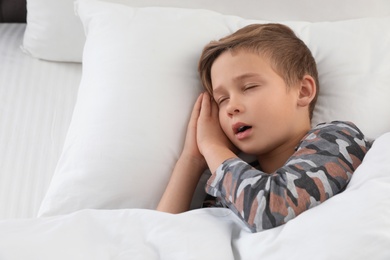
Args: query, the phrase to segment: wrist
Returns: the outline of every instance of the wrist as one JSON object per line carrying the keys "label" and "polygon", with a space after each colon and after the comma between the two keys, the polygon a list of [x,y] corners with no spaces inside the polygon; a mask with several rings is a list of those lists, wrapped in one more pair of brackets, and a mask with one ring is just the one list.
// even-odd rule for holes
{"label": "wrist", "polygon": [[166,189],[163,195],[157,208],[157,210],[162,211],[173,213],[178,213],[186,211],[189,209],[193,195],[198,183],[201,176],[205,169],[206,169],[207,165],[203,157],[197,156],[193,156],[192,154],[182,153],[177,161]]}
{"label": "wrist", "polygon": [[206,160],[208,166],[211,172],[214,173],[219,166],[225,161],[228,159],[237,157],[235,153],[225,146],[221,146],[215,145],[214,146],[210,146],[206,149],[205,149],[203,154]]}
{"label": "wrist", "polygon": [[200,156],[195,156],[191,154],[186,154],[188,153],[183,152],[180,156],[177,162],[178,163],[188,165],[194,172],[199,171],[197,172],[201,171],[202,172],[207,169],[207,164],[204,157],[202,155]]}

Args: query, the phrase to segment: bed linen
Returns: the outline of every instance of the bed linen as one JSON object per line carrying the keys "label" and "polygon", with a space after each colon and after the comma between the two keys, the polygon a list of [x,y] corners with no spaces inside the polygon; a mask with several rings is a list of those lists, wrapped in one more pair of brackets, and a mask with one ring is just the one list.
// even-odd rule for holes
{"label": "bed linen", "polygon": [[303,213],[283,226],[257,233],[251,233],[243,223],[228,209],[216,208],[199,209],[176,215],[143,209],[101,210],[83,210],[70,214],[52,217],[33,219],[0,221],[0,260],[38,259],[70,259],[74,260],[89,259],[99,260],[108,259],[244,259],[308,259],[325,260],[329,259],[380,260],[390,259],[390,175],[390,132],[378,138],[360,166],[355,172],[345,192],[339,194],[320,205]]}
{"label": "bed linen", "polygon": [[[146,209],[121,209],[116,205],[108,204],[111,209],[89,209],[91,204],[69,214],[54,212],[53,216],[35,218],[60,157],[78,94],[81,71],[81,64],[40,61],[22,53],[25,24],[0,24],[0,157],[0,255],[0,260],[49,259],[250,259],[357,259],[390,260],[390,133],[383,133],[387,128],[378,129],[377,124],[364,124],[377,139],[362,164],[355,173],[346,191],[299,216],[283,226],[255,234],[250,233],[244,224],[227,209],[198,209],[177,215],[168,214]],[[337,1],[303,0],[296,2],[250,0],[245,8],[255,10],[251,5],[266,7],[259,12],[253,12],[261,19],[298,20],[304,17],[319,21],[330,21],[372,16],[390,15],[389,0],[370,1],[362,0]],[[54,46],[58,41],[79,43],[80,29],[70,26],[77,18],[73,12],[73,0],[41,0],[28,0],[29,13],[36,21],[46,26],[30,27],[36,31],[35,47],[54,56],[45,58],[55,60],[70,60],[62,55],[70,50],[62,45]],[[235,0],[222,7],[218,1],[172,0],[163,2],[151,0],[114,0],[118,2],[147,6],[160,3],[165,6],[196,7],[207,8],[212,6],[228,10],[222,13],[248,13],[241,5],[234,11]],[[383,94],[380,101],[389,99],[388,54],[387,48],[379,57],[383,62],[379,65],[382,78],[380,88],[353,92],[357,99]],[[348,54],[360,55],[371,63],[377,61],[378,55],[374,59],[372,53],[380,53],[384,45],[388,47],[388,29],[372,28],[381,31],[382,36],[368,41],[356,41],[355,49],[365,46],[382,46],[371,53],[369,48]],[[379,103],[373,102],[369,112],[375,120],[382,120],[381,125],[388,124],[387,114],[389,110],[374,109]],[[80,94],[84,100],[88,100],[108,116],[111,112],[99,106],[91,89]],[[81,59],[81,44],[75,49],[77,61]],[[337,113],[336,108],[326,101],[323,106],[325,112],[330,105]],[[333,101],[337,92],[329,92],[329,96]],[[102,57],[91,52],[89,59]],[[338,31],[338,35],[347,36],[349,32]],[[80,126],[93,127],[80,120]],[[84,153],[82,158],[91,159],[90,154]],[[97,197],[91,197],[91,201],[101,203]],[[329,48],[336,44],[330,37]],[[98,61],[94,69],[104,66]],[[75,188],[71,182],[63,187]],[[323,54],[320,60],[325,61],[328,55]],[[101,73],[111,79],[112,73]],[[105,26],[114,26],[111,19]],[[374,67],[370,72],[377,72],[379,67]],[[88,106],[87,102],[82,102],[80,107]],[[364,86],[372,86],[372,80]],[[63,22],[54,23],[57,18]],[[119,68],[111,67],[111,72]],[[103,102],[104,93],[100,93]]]}
{"label": "bed linen", "polygon": [[23,53],[20,48],[25,30],[27,24],[0,23],[0,159],[0,219],[36,217],[39,206],[48,187],[60,154],[76,100],[78,87],[81,76],[81,64],[54,63],[35,59]]}
{"label": "bed linen", "polygon": [[[146,8],[135,8],[131,5],[92,0],[78,0],[75,8],[83,23],[87,38],[83,58],[83,73],[78,98],[60,159],[49,188],[42,202],[38,216],[50,216],[69,213],[82,209],[155,208],[158,204],[183,145],[186,127],[194,102],[202,90],[197,71],[197,64],[202,47],[211,40],[219,38],[249,24],[266,22],[268,21],[246,19],[236,16],[228,16],[212,11],[196,9],[150,7]],[[390,87],[390,54],[387,50],[390,43],[390,34],[384,34],[390,23],[390,17],[369,18],[332,22],[286,22],[310,48],[318,64],[320,91],[312,122],[314,126],[319,123],[338,120],[354,122],[368,138],[374,138],[390,130],[390,122],[382,118],[390,118]],[[199,208],[205,195],[204,183],[196,188],[195,196],[200,199],[192,205]]]}

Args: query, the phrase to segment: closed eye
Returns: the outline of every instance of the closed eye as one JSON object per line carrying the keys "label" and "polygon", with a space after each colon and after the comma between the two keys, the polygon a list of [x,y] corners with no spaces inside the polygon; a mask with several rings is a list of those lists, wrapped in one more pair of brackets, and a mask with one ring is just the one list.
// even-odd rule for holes
{"label": "closed eye", "polygon": [[244,85],[243,91],[245,91],[253,89],[259,86],[260,85],[246,85],[245,87]]}
{"label": "closed eye", "polygon": [[216,101],[216,102],[218,105],[219,106],[225,102],[228,98],[229,97],[220,97],[222,98],[218,98]]}

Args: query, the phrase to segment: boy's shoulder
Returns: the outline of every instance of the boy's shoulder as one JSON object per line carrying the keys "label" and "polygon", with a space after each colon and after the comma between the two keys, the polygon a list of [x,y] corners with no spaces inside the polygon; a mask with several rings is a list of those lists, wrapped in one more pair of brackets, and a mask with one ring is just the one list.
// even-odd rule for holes
{"label": "boy's shoulder", "polygon": [[349,121],[332,121],[330,122],[325,122],[317,124],[313,129],[320,129],[324,128],[326,129],[331,128],[329,129],[336,128],[334,129],[341,128],[351,128],[358,129],[356,125],[353,123]]}
{"label": "boy's shoulder", "polygon": [[303,155],[312,154],[325,155],[326,153],[328,160],[330,155],[336,158],[339,155],[343,155],[346,153],[353,153],[358,160],[362,160],[365,154],[371,147],[372,143],[366,139],[364,135],[354,123],[346,121],[331,121],[333,122],[319,124],[311,129],[296,148],[296,152],[292,157],[299,157]]}
{"label": "boy's shoulder", "polygon": [[347,121],[333,121],[329,123],[322,123],[318,124],[309,131],[308,134],[309,135],[312,133],[327,133],[329,134],[333,132],[336,133],[342,133],[346,134],[364,136],[362,132],[360,130],[354,123]]}
{"label": "boy's shoulder", "polygon": [[336,143],[340,144],[339,140],[343,140],[349,143],[360,143],[367,147],[371,146],[369,141],[367,141],[364,135],[358,127],[354,123],[347,121],[333,121],[329,123],[321,123],[312,128],[303,139],[301,144],[304,143],[308,144],[316,140],[318,141],[321,140],[337,144]]}

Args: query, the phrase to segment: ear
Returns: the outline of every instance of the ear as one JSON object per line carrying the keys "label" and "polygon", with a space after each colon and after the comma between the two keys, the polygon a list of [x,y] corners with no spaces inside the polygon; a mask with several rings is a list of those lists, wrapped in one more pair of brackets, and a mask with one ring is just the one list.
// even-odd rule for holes
{"label": "ear", "polygon": [[301,81],[299,88],[299,93],[297,103],[297,105],[302,107],[309,106],[309,105],[314,98],[317,90],[315,80],[309,75],[305,75]]}

